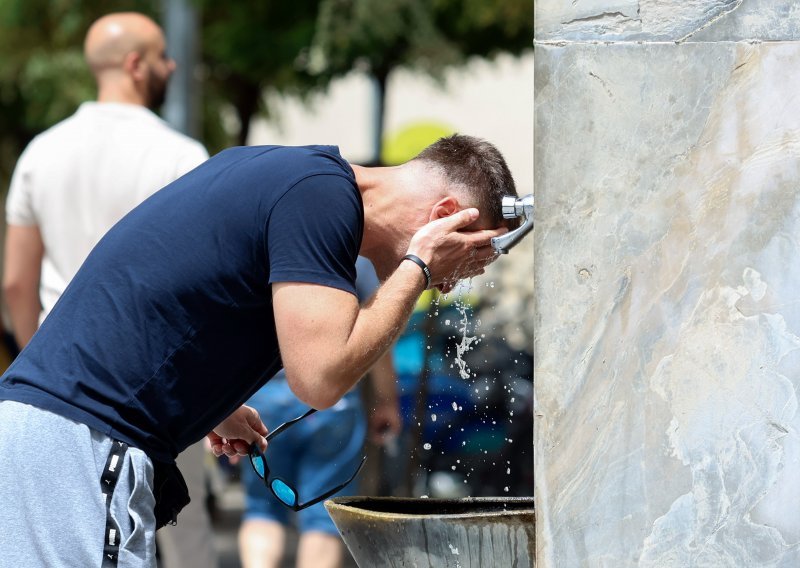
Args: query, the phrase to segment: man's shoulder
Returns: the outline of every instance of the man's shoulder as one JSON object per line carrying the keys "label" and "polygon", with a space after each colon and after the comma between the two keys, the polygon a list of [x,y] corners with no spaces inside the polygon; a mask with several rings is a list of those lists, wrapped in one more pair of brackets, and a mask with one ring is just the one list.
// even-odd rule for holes
{"label": "man's shoulder", "polygon": [[147,113],[142,115],[144,119],[135,122],[135,128],[130,131],[131,135],[139,136],[147,140],[148,143],[157,145],[166,149],[170,148],[186,150],[202,150],[205,154],[205,147],[198,141],[185,134],[181,133],[153,112],[143,108],[141,109]]}
{"label": "man's shoulder", "polygon": [[35,151],[37,148],[48,145],[51,142],[57,142],[62,138],[69,135],[73,131],[80,127],[78,125],[79,122],[77,118],[78,113],[76,112],[65,118],[33,137],[26,149],[27,152]]}
{"label": "man's shoulder", "polygon": [[323,174],[325,169],[333,173],[352,173],[349,164],[341,155],[337,146],[293,146],[271,145],[250,145],[229,147],[221,151],[214,156],[212,162],[220,165],[233,162],[250,163],[252,167],[257,168],[266,162],[279,169],[301,172],[305,177],[313,172]]}
{"label": "man's shoulder", "polygon": [[65,139],[96,135],[106,137],[115,130],[115,125],[124,130],[127,137],[133,138],[144,137],[151,143],[160,141],[164,144],[188,147],[203,147],[198,141],[176,130],[156,114],[148,109],[137,105],[89,102],[83,104],[71,115],[63,119],[35,136],[27,146],[34,148],[54,143],[63,143]]}
{"label": "man's shoulder", "polygon": [[156,144],[166,149],[170,149],[177,150],[181,152],[198,152],[207,155],[205,147],[198,141],[174,129],[166,123],[153,127],[153,138]]}

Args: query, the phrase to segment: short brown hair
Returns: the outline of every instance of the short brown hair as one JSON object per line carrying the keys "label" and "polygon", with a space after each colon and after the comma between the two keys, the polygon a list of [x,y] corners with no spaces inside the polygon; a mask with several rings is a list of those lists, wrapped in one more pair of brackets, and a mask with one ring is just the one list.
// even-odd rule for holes
{"label": "short brown hair", "polygon": [[504,220],[502,213],[502,197],[508,195],[517,195],[514,179],[502,155],[494,145],[482,139],[466,135],[456,134],[441,139],[429,146],[413,159],[435,165],[450,183],[464,187],[474,199],[481,214],[494,226],[515,226],[519,222],[515,220]]}

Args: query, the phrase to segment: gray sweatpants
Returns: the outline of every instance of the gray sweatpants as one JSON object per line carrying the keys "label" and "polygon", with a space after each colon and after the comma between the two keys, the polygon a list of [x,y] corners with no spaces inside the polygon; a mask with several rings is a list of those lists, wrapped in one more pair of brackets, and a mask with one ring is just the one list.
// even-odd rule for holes
{"label": "gray sweatpants", "polygon": [[[32,406],[11,401],[0,401],[0,566],[18,568],[65,567],[101,567],[103,562],[107,515],[101,484],[101,477],[114,442],[109,437],[78,423]],[[118,528],[119,553],[116,566],[155,568],[155,530],[152,461],[140,450],[128,447],[111,497],[110,514]]]}

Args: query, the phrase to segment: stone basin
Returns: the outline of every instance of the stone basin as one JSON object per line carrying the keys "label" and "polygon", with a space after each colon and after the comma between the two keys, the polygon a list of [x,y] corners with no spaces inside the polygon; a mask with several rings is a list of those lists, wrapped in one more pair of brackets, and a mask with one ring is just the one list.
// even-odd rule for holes
{"label": "stone basin", "polygon": [[325,501],[325,506],[359,568],[445,568],[533,568],[535,544],[534,501],[533,497],[485,497],[453,499],[402,498],[396,497],[340,497]]}

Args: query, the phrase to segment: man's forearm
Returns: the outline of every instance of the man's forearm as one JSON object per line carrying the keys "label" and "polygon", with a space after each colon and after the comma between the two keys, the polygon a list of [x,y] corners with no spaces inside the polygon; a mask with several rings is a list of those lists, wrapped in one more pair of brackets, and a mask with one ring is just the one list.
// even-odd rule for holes
{"label": "man's forearm", "polygon": [[360,310],[348,342],[357,355],[358,349],[370,351],[374,355],[359,366],[362,370],[361,377],[377,363],[406,327],[417,300],[425,288],[425,279],[418,266],[409,262],[403,262],[378,290],[369,303]]}
{"label": "man's forearm", "polygon": [[28,291],[19,290],[10,294],[6,292],[6,301],[8,306],[14,337],[18,347],[21,349],[29,342],[38,327],[38,322],[41,310],[38,294],[38,290]]}
{"label": "man's forearm", "polygon": [[42,238],[38,227],[34,225],[17,225],[9,224],[6,231],[5,254],[3,269],[3,289],[5,301],[8,306],[16,342],[20,348],[26,346],[37,329],[41,308],[38,291],[41,274],[41,265],[44,249]]}
{"label": "man's forearm", "polygon": [[361,379],[404,329],[416,302],[425,285],[425,278],[417,265],[404,261],[378,290],[371,300],[359,309],[356,299],[348,293],[321,286],[307,286],[292,284],[279,285],[274,294],[274,306],[282,356],[289,385],[299,398],[315,408],[326,408],[334,404]]}

